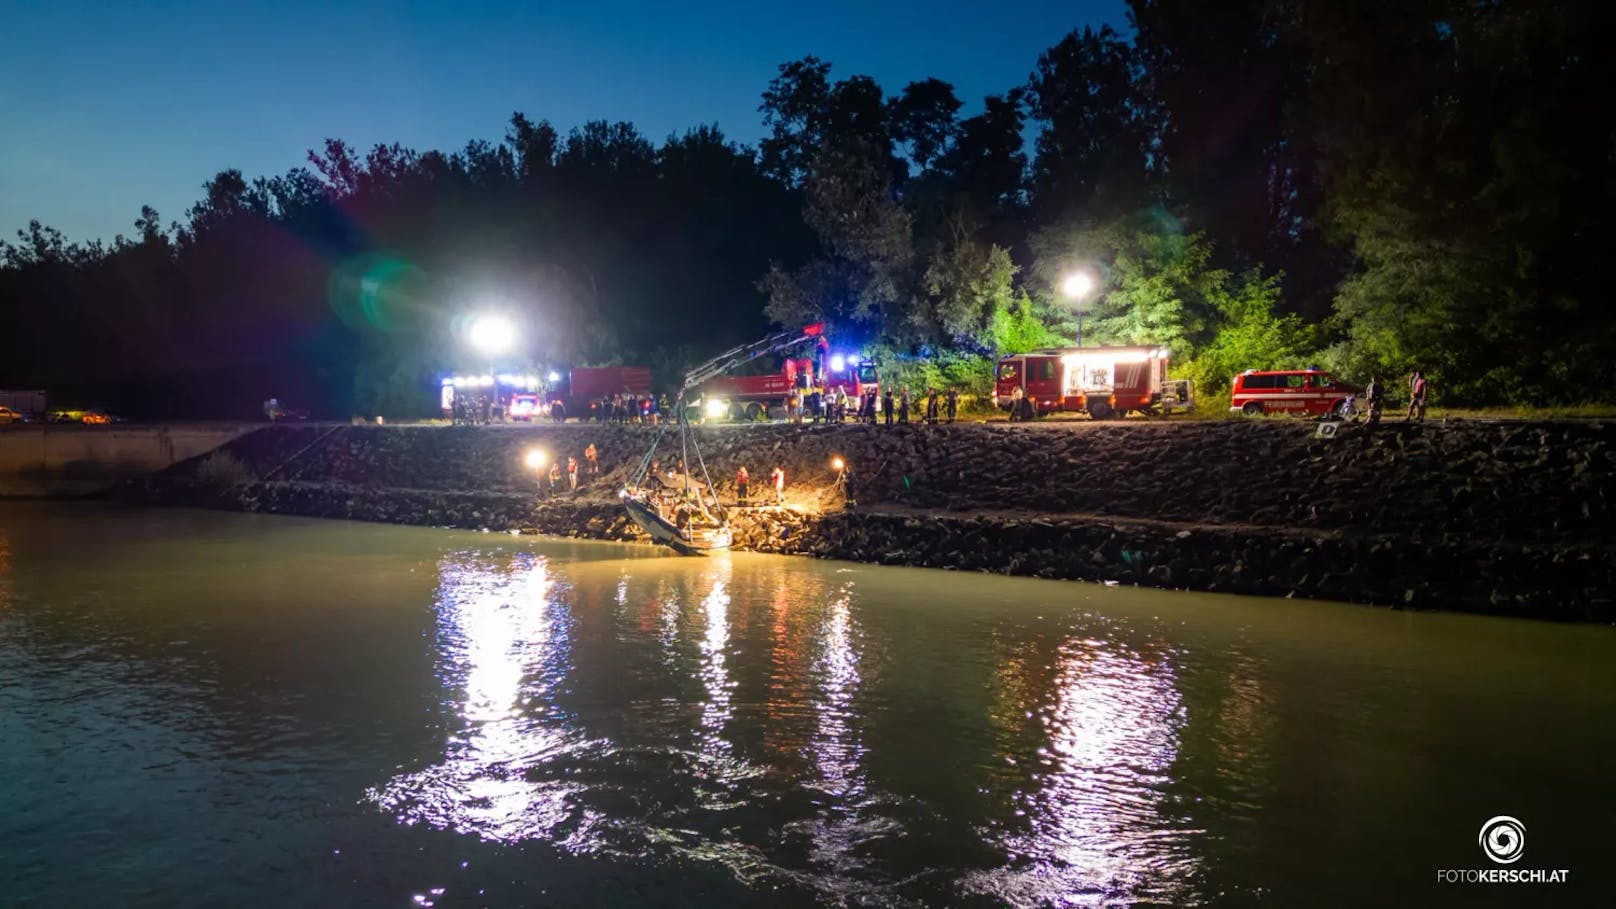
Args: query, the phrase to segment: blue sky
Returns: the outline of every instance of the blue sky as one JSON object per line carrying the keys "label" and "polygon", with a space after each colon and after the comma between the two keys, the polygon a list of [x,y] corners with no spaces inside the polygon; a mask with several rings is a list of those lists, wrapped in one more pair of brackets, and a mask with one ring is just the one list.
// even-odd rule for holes
{"label": "blue sky", "polygon": [[499,139],[513,110],[549,120],[564,132],[587,119],[630,119],[654,140],[703,122],[716,122],[737,141],[755,142],[761,131],[757,100],[780,63],[812,53],[831,62],[839,76],[865,72],[891,91],[930,75],[951,81],[972,111],[982,96],[1023,82],[1041,51],[1082,25],[1126,25],[1124,1],[804,3],[486,2],[189,2],[153,0],[0,0],[0,236],[8,238],[34,217],[80,240],[130,234],[142,203],[156,206],[166,222],[182,218],[214,172],[235,166],[250,177],[285,172],[328,136],[362,147],[393,140],[419,149],[456,149],[472,138]]}

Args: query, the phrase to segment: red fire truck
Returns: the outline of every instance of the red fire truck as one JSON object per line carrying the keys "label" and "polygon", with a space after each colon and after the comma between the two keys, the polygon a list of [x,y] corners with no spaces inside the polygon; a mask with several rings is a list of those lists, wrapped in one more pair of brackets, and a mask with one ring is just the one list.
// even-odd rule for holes
{"label": "red fire truck", "polygon": [[610,367],[580,367],[570,370],[567,383],[544,396],[545,410],[552,419],[560,421],[570,417],[582,420],[599,419],[602,400],[618,395],[627,395],[635,401],[637,407],[652,399],[652,377],[650,368],[641,366],[614,366]]}
{"label": "red fire truck", "polygon": [[1002,409],[1010,409],[1018,386],[1039,416],[1058,411],[1085,413],[1095,419],[1120,418],[1131,411],[1154,416],[1193,409],[1193,387],[1189,381],[1168,379],[1169,350],[1158,347],[1117,347],[1049,348],[1001,357],[996,369],[995,404]]}
{"label": "red fire truck", "polygon": [[803,336],[818,338],[815,353],[810,357],[785,359],[778,370],[767,374],[746,376],[722,375],[707,379],[695,387],[702,413],[707,419],[756,420],[766,416],[781,416],[793,389],[809,395],[816,388],[828,391],[840,387],[850,398],[879,392],[878,372],[873,361],[853,354],[831,353],[829,343],[816,325],[804,330]]}

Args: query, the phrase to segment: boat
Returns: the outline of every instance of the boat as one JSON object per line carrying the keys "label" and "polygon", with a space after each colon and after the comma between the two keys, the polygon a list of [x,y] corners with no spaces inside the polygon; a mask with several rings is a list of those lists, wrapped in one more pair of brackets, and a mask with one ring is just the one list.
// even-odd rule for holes
{"label": "boat", "polygon": [[667,546],[684,555],[703,555],[709,552],[727,550],[734,541],[727,523],[704,520],[689,521],[684,528],[666,518],[650,493],[632,491],[626,488],[620,492],[627,513],[656,543]]}
{"label": "boat", "polygon": [[[678,471],[664,474],[653,460],[667,429],[659,432],[630,481],[619,493],[627,514],[656,543],[667,546],[684,555],[697,555],[729,549],[733,539],[725,512],[720,504],[689,422],[681,413],[676,419],[680,438]],[[688,468],[692,462],[699,466],[702,483],[698,484]]]}

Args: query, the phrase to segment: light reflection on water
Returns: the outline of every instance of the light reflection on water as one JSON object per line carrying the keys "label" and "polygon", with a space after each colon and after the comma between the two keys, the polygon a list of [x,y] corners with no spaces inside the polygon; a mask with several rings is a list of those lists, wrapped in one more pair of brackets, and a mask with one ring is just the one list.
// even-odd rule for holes
{"label": "light reflection on water", "polygon": [[437,596],[439,676],[447,687],[463,693],[457,710],[464,725],[450,734],[441,764],[398,777],[366,796],[406,824],[422,823],[491,840],[557,839],[570,850],[584,852],[591,847],[592,816],[578,817],[569,798],[581,788],[542,772],[548,764],[589,745],[567,726],[551,696],[569,673],[571,619],[560,597],[566,586],[550,582],[544,556],[518,555],[501,561],[459,553],[438,564],[441,581]]}
{"label": "light reflection on water", "polygon": [[[778,578],[762,591],[769,602],[748,604],[767,620],[743,629],[771,655],[760,703],[737,704],[734,562],[728,555],[703,561],[699,569],[646,578],[623,570],[615,579],[614,601],[621,624],[609,638],[630,651],[641,637],[655,641],[664,671],[688,674],[697,685],[687,746],[673,728],[663,742],[625,729],[617,738],[591,730],[591,719],[566,707],[567,692],[578,685],[573,635],[582,608],[573,585],[543,557],[458,553],[438,563],[438,677],[451,693],[460,726],[449,731],[440,763],[399,775],[367,796],[403,824],[422,824],[501,843],[539,841],[566,852],[647,858],[666,852],[726,866],[742,880],[791,880],[837,898],[897,898],[897,880],[870,862],[871,847],[903,838],[902,797],[871,782],[860,698],[863,639],[857,583],[811,586],[816,602]],[[1145,655],[1115,641],[1085,638],[1074,631],[1060,641],[1049,664],[1008,656],[1000,666],[1001,713],[1039,744],[1006,796],[1004,816],[978,832],[1006,861],[965,876],[963,889],[1015,905],[1088,904],[1129,897],[1183,897],[1197,860],[1183,845],[1194,830],[1167,816],[1160,805],[1184,716],[1168,647]],[[702,828],[702,819],[755,811],[766,801],[802,806],[778,826],[785,845],[802,844],[802,866],[772,858],[757,829]],[[739,714],[764,723],[759,744],[732,736]],[[613,775],[611,763],[661,762],[659,774]],[[644,816],[600,807],[605,803],[651,808]],[[679,712],[672,686],[660,703]]]}
{"label": "light reflection on water", "polygon": [[1162,812],[1162,798],[1178,748],[1183,709],[1166,652],[1148,658],[1110,641],[1073,637],[1062,642],[1054,656],[1054,675],[1048,692],[1024,692],[1008,706],[1036,720],[1045,738],[1023,787],[1013,794],[1016,818],[998,839],[1012,858],[1005,866],[974,875],[967,884],[1017,905],[1098,905],[1139,897],[1180,903],[1188,896],[1183,885],[1196,871],[1196,857],[1184,847],[1194,830],[1184,829]]}

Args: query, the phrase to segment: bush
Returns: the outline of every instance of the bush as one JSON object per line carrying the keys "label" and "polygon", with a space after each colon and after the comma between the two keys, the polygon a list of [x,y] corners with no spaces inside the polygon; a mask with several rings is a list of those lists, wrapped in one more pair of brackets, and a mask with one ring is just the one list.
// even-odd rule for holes
{"label": "bush", "polygon": [[227,452],[216,451],[203,459],[198,466],[196,474],[198,480],[207,485],[222,489],[246,484],[256,479],[251,472],[243,463]]}

